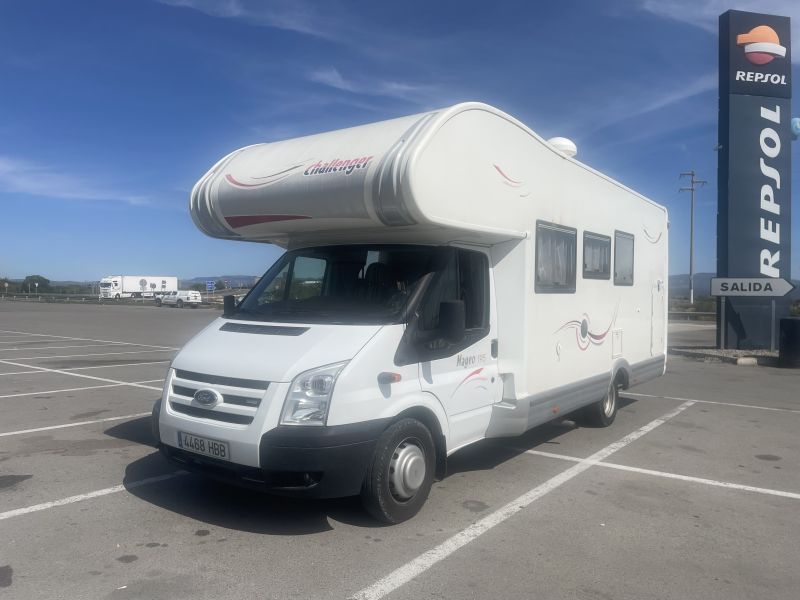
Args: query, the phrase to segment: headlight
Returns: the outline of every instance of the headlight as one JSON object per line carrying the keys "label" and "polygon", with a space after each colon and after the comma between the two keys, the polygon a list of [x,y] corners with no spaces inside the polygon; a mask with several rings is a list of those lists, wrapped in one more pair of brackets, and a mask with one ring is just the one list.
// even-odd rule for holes
{"label": "headlight", "polygon": [[331,397],[337,377],[347,363],[347,361],[310,370],[302,373],[293,380],[284,403],[280,423],[284,425],[307,425],[322,426],[326,423]]}

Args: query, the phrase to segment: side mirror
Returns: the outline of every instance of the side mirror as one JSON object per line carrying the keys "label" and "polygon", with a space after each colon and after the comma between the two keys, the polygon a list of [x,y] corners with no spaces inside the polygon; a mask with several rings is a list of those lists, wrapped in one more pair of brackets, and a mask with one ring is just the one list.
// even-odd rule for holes
{"label": "side mirror", "polygon": [[236,305],[235,298],[233,295],[225,295],[223,298],[223,317],[230,317],[234,313]]}
{"label": "side mirror", "polygon": [[465,339],[466,328],[465,303],[461,300],[455,300],[453,301],[445,301],[440,303],[439,318],[439,331],[444,339],[451,344],[456,344],[461,342]]}

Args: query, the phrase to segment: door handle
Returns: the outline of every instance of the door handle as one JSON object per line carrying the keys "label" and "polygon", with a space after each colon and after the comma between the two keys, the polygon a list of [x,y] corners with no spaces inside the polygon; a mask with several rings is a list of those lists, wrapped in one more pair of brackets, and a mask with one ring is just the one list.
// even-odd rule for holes
{"label": "door handle", "polygon": [[494,338],[491,342],[491,354],[492,358],[497,358],[498,356],[498,340]]}

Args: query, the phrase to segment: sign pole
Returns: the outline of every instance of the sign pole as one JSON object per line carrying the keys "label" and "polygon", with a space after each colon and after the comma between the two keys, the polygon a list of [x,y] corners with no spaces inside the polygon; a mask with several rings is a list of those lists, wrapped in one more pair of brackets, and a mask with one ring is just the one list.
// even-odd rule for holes
{"label": "sign pole", "polygon": [[726,309],[727,297],[721,297],[721,319],[720,342],[721,350],[725,350],[725,344],[726,342],[725,337],[727,324],[726,319]]}
{"label": "sign pole", "polygon": [[774,298],[772,298],[771,303],[771,318],[770,323],[771,335],[770,350],[775,352],[775,326],[776,306],[776,302]]}

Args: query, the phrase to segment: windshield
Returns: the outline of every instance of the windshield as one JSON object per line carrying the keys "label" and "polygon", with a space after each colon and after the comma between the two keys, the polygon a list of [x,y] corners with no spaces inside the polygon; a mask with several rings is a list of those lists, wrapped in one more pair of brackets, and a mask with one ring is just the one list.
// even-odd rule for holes
{"label": "windshield", "polygon": [[233,318],[314,323],[385,324],[400,322],[409,299],[424,275],[433,271],[442,264],[446,249],[426,246],[357,245],[314,248],[288,252],[272,267],[237,307]]}
{"label": "windshield", "polygon": [[111,287],[112,284],[109,282],[100,282],[99,286],[102,288],[107,288]]}

